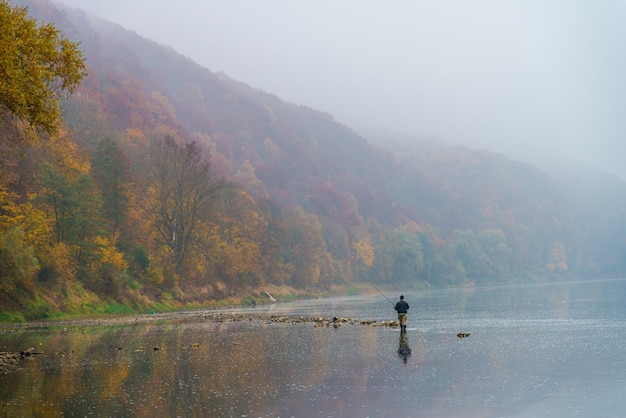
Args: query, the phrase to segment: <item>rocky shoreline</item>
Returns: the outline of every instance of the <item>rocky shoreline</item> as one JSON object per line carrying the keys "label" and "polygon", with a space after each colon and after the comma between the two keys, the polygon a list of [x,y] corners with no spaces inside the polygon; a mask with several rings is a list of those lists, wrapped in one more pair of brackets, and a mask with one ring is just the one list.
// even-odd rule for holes
{"label": "rocky shoreline", "polygon": [[16,371],[20,369],[20,361],[28,357],[36,355],[43,354],[43,353],[35,351],[34,347],[29,349],[22,351],[18,353],[10,352],[0,352],[0,374],[8,374]]}
{"label": "rocky shoreline", "polygon": [[7,374],[15,371],[19,369],[19,363],[21,359],[20,353],[0,352],[0,374]]}
{"label": "rocky shoreline", "polygon": [[398,326],[397,321],[389,321],[363,320],[344,318],[307,317],[301,316],[277,315],[268,313],[248,312],[200,310],[196,311],[183,311],[134,315],[128,315],[109,317],[66,319],[32,322],[20,324],[0,324],[0,333],[13,332],[17,330],[23,330],[54,327],[85,326],[116,325],[127,325],[141,323],[184,320],[195,321],[231,322],[252,321],[259,321],[269,323],[281,322],[304,323],[313,323],[320,326],[355,324],[378,326]]}
{"label": "rocky shoreline", "polygon": [[[23,324],[0,324],[0,334],[21,331],[53,327],[63,328],[72,327],[78,327],[126,325],[155,322],[180,321],[205,321],[226,323],[231,322],[250,322],[254,321],[268,324],[275,323],[310,324],[316,327],[332,327],[336,328],[347,325],[357,325],[378,326],[396,328],[400,325],[395,321],[381,321],[361,319],[317,317],[278,315],[266,313],[212,311],[204,310],[202,311],[184,311],[101,318],[68,319],[34,322]],[[33,347],[18,353],[14,352],[0,352],[0,374],[8,374],[19,370],[21,361],[25,358],[44,353],[36,352]]]}

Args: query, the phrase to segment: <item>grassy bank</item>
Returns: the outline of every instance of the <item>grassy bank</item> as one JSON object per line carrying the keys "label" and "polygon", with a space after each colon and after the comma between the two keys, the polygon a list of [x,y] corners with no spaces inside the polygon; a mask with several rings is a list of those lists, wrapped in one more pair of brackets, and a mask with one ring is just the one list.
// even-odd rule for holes
{"label": "grassy bank", "polygon": [[126,301],[112,300],[104,300],[80,287],[68,288],[62,297],[53,297],[42,294],[36,294],[28,298],[21,298],[21,303],[6,307],[0,313],[0,322],[5,324],[60,320],[110,318],[145,314],[166,313],[197,309],[216,309],[234,306],[244,306],[332,296],[346,296],[379,293],[378,288],[364,283],[352,283],[348,285],[334,285],[326,289],[296,289],[290,286],[267,285],[257,289],[243,291],[220,299],[205,299],[193,298],[183,294],[179,291],[161,294],[157,297],[130,298]]}

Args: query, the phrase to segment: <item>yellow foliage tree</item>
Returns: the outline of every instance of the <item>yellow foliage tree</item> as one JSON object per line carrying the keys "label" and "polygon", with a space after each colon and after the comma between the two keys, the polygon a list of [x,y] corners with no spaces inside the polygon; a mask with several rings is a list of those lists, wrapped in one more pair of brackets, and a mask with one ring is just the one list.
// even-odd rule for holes
{"label": "yellow foliage tree", "polygon": [[259,210],[257,203],[245,190],[233,186],[221,190],[216,206],[215,224],[212,248],[216,250],[212,254],[220,265],[220,273],[235,284],[243,285],[252,284],[260,284],[264,282],[263,273],[266,261],[262,258],[261,244],[268,225],[267,221]]}
{"label": "yellow foliage tree", "polygon": [[0,234],[0,293],[11,294],[18,285],[29,291],[33,290],[34,277],[38,267],[38,264],[31,247],[26,244],[24,240],[24,232],[17,227],[12,227],[7,231]]}
{"label": "yellow foliage tree", "polygon": [[42,260],[42,267],[46,267],[50,272],[54,279],[60,280],[62,284],[66,285],[75,280],[76,276],[76,267],[72,253],[71,247],[62,241],[51,246],[46,258]]}
{"label": "yellow foliage tree", "polygon": [[0,51],[0,118],[23,120],[33,127],[49,134],[55,133],[60,126],[61,112],[59,98],[64,91],[71,93],[78,85],[87,72],[82,53],[78,48],[78,44],[68,40],[51,24],[43,24],[38,26],[36,21],[28,16],[26,7],[14,7],[6,0],[0,0]]}
{"label": "yellow foliage tree", "polygon": [[57,169],[73,181],[77,180],[81,175],[89,174],[90,168],[89,158],[85,151],[80,149],[78,145],[73,141],[70,132],[65,129],[59,129],[57,134],[50,137],[50,139],[43,144],[41,144],[46,160],[54,162]]}
{"label": "yellow foliage tree", "polygon": [[321,223],[315,215],[306,213],[302,209],[298,208],[288,214],[286,218],[286,224],[289,232],[286,238],[288,249],[286,256],[286,261],[294,266],[294,273],[292,279],[293,284],[298,287],[312,287],[317,286],[322,276],[322,267],[326,267],[323,263],[328,260],[325,256],[326,252],[326,248],[321,231]]}
{"label": "yellow foliage tree", "polygon": [[94,243],[98,248],[97,252],[99,256],[98,264],[107,264],[113,267],[114,271],[121,272],[128,268],[128,264],[124,257],[123,253],[117,250],[116,246],[117,236],[109,237],[109,238],[102,236],[98,236],[94,238]]}
{"label": "yellow foliage tree", "polygon": [[372,242],[371,237],[368,232],[362,231],[357,235],[356,239],[352,245],[356,262],[368,268],[372,267],[374,263],[375,256],[374,247]]}

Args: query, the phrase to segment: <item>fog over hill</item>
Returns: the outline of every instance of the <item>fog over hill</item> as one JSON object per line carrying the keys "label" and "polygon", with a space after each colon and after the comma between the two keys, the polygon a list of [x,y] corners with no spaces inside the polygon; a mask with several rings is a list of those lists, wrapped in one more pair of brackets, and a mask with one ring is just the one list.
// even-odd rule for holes
{"label": "fog over hill", "polygon": [[325,0],[315,2],[187,0],[179,3],[160,0],[110,0],[104,3],[88,0],[62,0],[66,4],[94,13],[165,45],[169,45],[213,71],[224,71],[227,75],[277,95],[286,100],[332,113],[337,120],[368,136],[372,130],[383,130],[397,136],[435,136],[451,144],[464,144],[477,149],[486,149],[547,166],[556,162],[582,163],[613,172],[626,179],[626,170],[623,166],[626,98],[623,76],[626,62],[618,52],[626,40],[626,7],[620,2],[514,0],[506,2],[483,0],[468,2],[444,1],[398,1],[393,3]]}

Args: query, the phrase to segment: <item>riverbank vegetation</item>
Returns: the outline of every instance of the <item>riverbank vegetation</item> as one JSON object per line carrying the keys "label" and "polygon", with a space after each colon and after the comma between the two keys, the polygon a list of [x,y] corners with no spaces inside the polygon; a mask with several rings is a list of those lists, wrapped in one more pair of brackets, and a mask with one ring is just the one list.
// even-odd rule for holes
{"label": "riverbank vegetation", "polygon": [[383,287],[457,286],[622,275],[626,273],[626,185],[615,178],[581,171],[561,179],[497,155],[429,142],[395,154],[377,149],[327,114],[291,104],[199,66],[171,50],[148,41],[118,27],[47,2],[0,0],[2,65],[0,107],[0,321],[21,321],[70,315],[91,315],[170,310],[252,300],[268,288],[279,289],[283,297],[355,292],[368,283]]}

